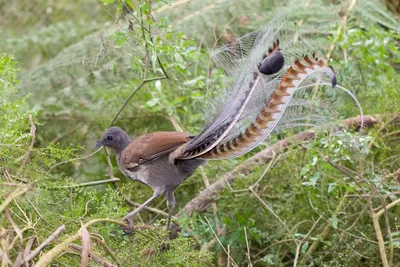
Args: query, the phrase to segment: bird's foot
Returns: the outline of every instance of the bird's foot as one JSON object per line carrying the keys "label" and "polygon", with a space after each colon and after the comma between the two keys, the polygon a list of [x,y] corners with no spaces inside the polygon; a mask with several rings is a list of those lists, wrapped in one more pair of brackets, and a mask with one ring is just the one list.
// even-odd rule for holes
{"label": "bird's foot", "polygon": [[171,249],[170,245],[170,241],[169,240],[165,243],[161,243],[160,247],[160,251],[167,251]]}
{"label": "bird's foot", "polygon": [[121,221],[126,224],[127,224],[127,227],[120,226],[121,230],[125,233],[122,235],[129,235],[133,233],[133,218],[123,218]]}

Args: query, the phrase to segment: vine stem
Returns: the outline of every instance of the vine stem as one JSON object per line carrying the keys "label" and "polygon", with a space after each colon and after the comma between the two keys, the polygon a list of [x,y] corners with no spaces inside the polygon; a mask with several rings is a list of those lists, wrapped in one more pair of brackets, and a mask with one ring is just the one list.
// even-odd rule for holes
{"label": "vine stem", "polygon": [[138,87],[136,87],[122,105],[117,112],[113,118],[109,126],[110,127],[111,127],[118,117],[122,111],[126,106],[132,98],[146,83],[154,81],[166,79],[168,77],[164,75],[165,76],[160,77],[156,77],[147,79],[144,79]]}
{"label": "vine stem", "polygon": [[330,44],[327,55],[325,56],[329,59],[330,58],[332,54],[336,43],[338,42],[341,35],[342,30],[344,30],[346,29],[348,13],[349,15],[350,13],[356,4],[357,4],[358,0],[351,0],[351,1],[347,8],[344,10],[343,15],[341,19],[341,24],[340,24],[336,33],[336,35],[333,42]]}

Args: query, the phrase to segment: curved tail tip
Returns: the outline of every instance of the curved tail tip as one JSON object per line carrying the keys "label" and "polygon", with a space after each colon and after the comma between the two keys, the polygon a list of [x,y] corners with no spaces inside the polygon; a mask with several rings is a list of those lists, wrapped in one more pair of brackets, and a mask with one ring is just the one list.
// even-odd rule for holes
{"label": "curved tail tip", "polygon": [[336,75],[334,71],[333,67],[329,66],[327,67],[332,71],[327,74],[329,75],[331,79],[332,87],[333,89],[337,84],[337,80]]}

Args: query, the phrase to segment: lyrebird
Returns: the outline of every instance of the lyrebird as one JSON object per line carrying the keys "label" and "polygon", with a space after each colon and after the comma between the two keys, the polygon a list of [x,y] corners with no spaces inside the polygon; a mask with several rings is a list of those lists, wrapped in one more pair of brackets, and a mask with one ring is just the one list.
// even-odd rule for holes
{"label": "lyrebird", "polygon": [[[168,207],[168,213],[167,230],[169,225],[175,203],[174,190],[200,166],[208,160],[223,159],[240,156],[250,151],[267,137],[276,128],[284,113],[291,108],[290,103],[296,91],[301,89],[312,74],[319,73],[326,73],[330,78],[330,83],[333,88],[336,84],[336,76],[323,57],[317,57],[315,51],[309,48],[306,42],[301,42],[291,39],[283,43],[279,31],[279,27],[275,21],[261,29],[245,36],[233,44],[228,45],[222,48],[216,57],[217,64],[222,65],[229,80],[226,92],[222,93],[222,99],[214,102],[215,112],[210,121],[201,133],[196,136],[182,132],[156,132],[144,135],[132,139],[122,129],[115,127],[108,128],[102,138],[96,143],[95,147],[107,146],[112,148],[115,152],[119,169],[123,174],[132,179],[143,183],[151,187],[154,192],[151,198],[123,218],[127,222],[131,231],[133,223],[133,216],[152,201],[162,195],[166,196]],[[320,76],[316,80],[318,84],[324,78]]]}

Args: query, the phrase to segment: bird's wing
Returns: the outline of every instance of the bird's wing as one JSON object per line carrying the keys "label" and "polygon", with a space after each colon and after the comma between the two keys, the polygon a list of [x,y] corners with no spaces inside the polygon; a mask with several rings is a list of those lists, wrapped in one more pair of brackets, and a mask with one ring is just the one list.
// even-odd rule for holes
{"label": "bird's wing", "polygon": [[132,140],[128,146],[122,151],[120,157],[120,161],[126,169],[132,168],[150,161],[155,159],[165,154],[172,152],[180,146],[186,143],[194,137],[188,133],[180,132],[155,132],[140,136]]}

